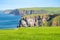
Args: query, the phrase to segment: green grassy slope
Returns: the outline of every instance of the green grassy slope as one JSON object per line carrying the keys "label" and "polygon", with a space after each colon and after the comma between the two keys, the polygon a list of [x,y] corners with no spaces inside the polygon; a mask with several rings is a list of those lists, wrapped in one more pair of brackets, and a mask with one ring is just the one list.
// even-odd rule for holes
{"label": "green grassy slope", "polygon": [[33,7],[31,8],[20,8],[20,10],[42,10],[40,9],[44,10],[48,10],[52,11],[56,10],[60,10],[60,7]]}
{"label": "green grassy slope", "polygon": [[17,30],[18,29],[8,30],[0,30],[0,40],[60,40],[60,27],[33,27],[31,28],[20,28]]}

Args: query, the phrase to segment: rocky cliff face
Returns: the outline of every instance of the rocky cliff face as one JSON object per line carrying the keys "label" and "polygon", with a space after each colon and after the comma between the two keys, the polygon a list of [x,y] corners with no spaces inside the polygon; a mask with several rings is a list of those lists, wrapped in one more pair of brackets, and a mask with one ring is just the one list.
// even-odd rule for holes
{"label": "rocky cliff face", "polygon": [[23,16],[25,15],[34,14],[47,14],[49,12],[45,10],[19,10],[19,14]]}
{"label": "rocky cliff face", "polygon": [[6,14],[10,14],[11,11],[14,11],[12,10],[3,10],[5,11],[1,11]]}
{"label": "rocky cliff face", "polygon": [[7,10],[3,11],[4,13],[9,14],[18,15],[22,16],[32,14],[49,14],[49,12],[54,14],[54,12],[52,12],[44,10],[20,10],[16,9],[14,10]]}
{"label": "rocky cliff face", "polygon": [[[51,21],[54,18],[59,15],[60,16],[60,11],[59,11],[60,9],[57,9],[57,10],[54,9],[54,10],[52,9],[52,12],[51,9],[47,9],[45,10],[45,9],[41,9],[41,10],[25,10],[25,9],[24,10],[14,9],[14,10],[6,10],[3,12],[7,14],[19,15],[22,16],[22,19],[19,21],[19,24],[18,27],[21,27],[21,26],[27,27],[30,26],[31,28],[32,26],[51,26],[52,25],[52,21]],[[27,16],[27,15],[35,14],[36,16],[33,16],[33,15],[32,16]],[[36,14],[39,14],[39,15],[36,15]],[[27,17],[24,17],[26,15]],[[42,15],[41,15],[42,14]],[[32,16],[33,16],[33,17]],[[60,21],[60,20],[59,21]],[[53,22],[54,23],[54,22]],[[58,22],[57,23],[58,23]],[[59,25],[60,25],[60,24]]]}
{"label": "rocky cliff face", "polygon": [[12,10],[9,14],[18,15],[20,15],[19,10],[15,9],[16,10]]}
{"label": "rocky cliff face", "polygon": [[[57,16],[60,16],[60,14],[48,15],[50,14],[42,14],[42,17],[41,15],[33,16],[34,17],[30,16],[27,16],[22,18],[19,22],[19,23],[18,27],[27,27],[40,26],[52,26],[52,21],[51,20]],[[59,21],[60,21],[60,20],[59,19]],[[59,25],[60,25],[60,24],[59,23]]]}
{"label": "rocky cliff face", "polygon": [[44,8],[21,8],[23,9],[19,8],[21,9],[8,10],[3,11],[4,13],[9,14],[18,15],[22,16],[32,14],[56,14],[60,13],[60,8],[51,8],[45,7],[47,8],[42,7]]}
{"label": "rocky cliff face", "polygon": [[11,11],[6,11],[5,13],[11,14],[24,16],[24,15],[35,14],[47,14],[49,12],[45,10],[20,10],[16,9]]}

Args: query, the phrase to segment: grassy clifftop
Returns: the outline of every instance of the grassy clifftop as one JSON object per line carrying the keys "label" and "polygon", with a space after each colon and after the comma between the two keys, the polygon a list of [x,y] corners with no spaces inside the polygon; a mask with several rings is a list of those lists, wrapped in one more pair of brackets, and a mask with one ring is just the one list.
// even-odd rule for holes
{"label": "grassy clifftop", "polygon": [[41,8],[37,7],[33,7],[35,8],[21,8],[18,10],[43,10],[52,11],[57,12],[55,11],[60,11],[60,7],[39,7]]}
{"label": "grassy clifftop", "polygon": [[60,10],[60,7],[35,7],[33,8],[21,8],[18,10],[48,10],[53,11],[58,10],[56,11]]}
{"label": "grassy clifftop", "polygon": [[[32,8],[21,8],[17,10],[21,10],[30,11],[31,10],[35,12],[39,10],[40,12],[40,14],[44,13],[44,14],[48,13],[49,14],[60,14],[60,7],[36,7]],[[39,12],[35,13],[38,14]],[[33,14],[34,14],[34,13],[33,12]]]}

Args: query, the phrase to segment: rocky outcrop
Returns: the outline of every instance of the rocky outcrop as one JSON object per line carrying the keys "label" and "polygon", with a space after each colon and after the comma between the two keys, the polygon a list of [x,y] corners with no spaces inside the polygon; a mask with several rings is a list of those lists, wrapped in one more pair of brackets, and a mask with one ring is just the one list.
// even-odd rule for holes
{"label": "rocky outcrop", "polygon": [[12,10],[3,10],[5,11],[1,11],[6,14],[10,14],[11,11],[14,11]]}
{"label": "rocky outcrop", "polygon": [[42,10],[19,10],[20,15],[25,16],[23,15],[35,14],[46,14],[50,11]]}
{"label": "rocky outcrop", "polygon": [[60,7],[35,7],[31,8],[22,8],[10,10],[10,9],[2,11],[6,14],[9,14],[18,15],[22,16],[32,14],[54,14],[58,13],[56,14],[60,13]]}
{"label": "rocky outcrop", "polygon": [[50,11],[42,10],[20,10],[16,9],[14,10],[5,10],[4,13],[6,14],[10,14],[23,16],[31,14],[46,14]]}
{"label": "rocky outcrop", "polygon": [[17,9],[13,10],[8,14],[19,15],[20,15],[19,10]]}
{"label": "rocky outcrop", "polygon": [[23,8],[11,10],[4,10],[3,12],[6,14],[10,14],[23,16],[31,14],[58,14],[59,13],[60,15],[60,8],[55,8],[51,7],[53,8],[48,7],[50,8],[46,7],[41,8],[37,7],[39,8]]}
{"label": "rocky outcrop", "polygon": [[[60,14],[55,14],[53,15],[49,14],[51,15],[47,14],[41,14],[43,15],[32,16],[34,17],[30,16],[27,16],[22,18],[19,22],[18,28],[19,27],[27,27],[40,26],[52,26],[52,21],[51,20],[54,18],[57,16],[60,16]],[[51,22],[50,24],[50,20]],[[60,21],[60,20],[59,19],[59,21]]]}

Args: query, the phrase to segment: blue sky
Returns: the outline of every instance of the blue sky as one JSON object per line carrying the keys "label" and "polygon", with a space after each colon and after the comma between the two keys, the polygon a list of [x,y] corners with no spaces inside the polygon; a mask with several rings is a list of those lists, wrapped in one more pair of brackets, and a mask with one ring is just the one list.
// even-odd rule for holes
{"label": "blue sky", "polygon": [[0,0],[0,10],[11,9],[21,8],[34,7],[60,7],[60,0]]}

